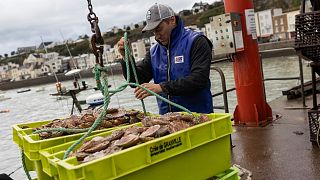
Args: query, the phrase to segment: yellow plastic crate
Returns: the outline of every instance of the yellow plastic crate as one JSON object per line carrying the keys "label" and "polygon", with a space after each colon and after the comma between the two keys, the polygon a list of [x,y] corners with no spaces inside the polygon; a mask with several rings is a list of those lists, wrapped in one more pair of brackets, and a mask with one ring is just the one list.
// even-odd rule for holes
{"label": "yellow plastic crate", "polygon": [[[37,134],[32,134],[24,136],[23,137],[23,147],[25,155],[32,161],[39,160],[40,160],[40,156],[39,152],[40,150],[59,145],[64,143],[73,141],[77,140],[86,133],[78,133],[76,134],[72,134],[53,138],[45,139],[40,139],[40,136]],[[134,125],[135,124],[132,124],[128,125],[121,125],[116,127],[103,129],[94,131],[90,134],[93,135],[98,134],[103,132],[110,131],[120,128],[122,128]],[[135,123],[138,124],[140,123]]]}
{"label": "yellow plastic crate", "polygon": [[13,131],[13,140],[21,149],[23,145],[22,137],[26,135],[32,134],[33,130],[31,129],[38,127],[39,127],[45,124],[52,122],[52,120],[48,120],[44,121],[40,121],[28,123],[17,124],[12,127]]}
{"label": "yellow plastic crate", "polygon": [[[232,132],[231,119],[231,115],[222,113],[214,113],[209,115],[211,121],[203,123],[175,133],[138,145],[87,163],[79,164],[76,158],[73,157],[62,160],[63,155],[65,151],[72,143],[72,142],[49,148],[40,152],[44,172],[48,173],[56,179],[68,179],[72,180],[93,179],[97,180],[101,179],[162,179],[205,179],[227,170],[231,167],[231,157],[230,140],[229,136]],[[109,136],[110,132],[98,134],[101,136]],[[94,138],[90,136],[87,140]]]}
{"label": "yellow plastic crate", "polygon": [[[65,152],[64,150],[66,149],[62,149],[66,146],[63,144],[50,148],[49,148],[39,151],[40,157],[44,172],[51,177],[55,177],[57,179],[58,174],[57,169],[57,162],[60,161],[63,157]],[[100,136],[107,136],[111,134],[113,132],[111,131],[106,131],[108,132],[97,133],[92,135],[85,139],[88,140],[89,140],[95,137]],[[130,126],[136,125],[137,126],[142,126],[142,123],[137,123],[135,124],[134,124],[126,126],[122,126],[117,129],[123,128],[126,128]],[[71,145],[70,146],[76,141],[71,141],[73,142],[67,143]],[[77,146],[81,146],[83,144],[81,144]],[[60,158],[55,158],[58,157]]]}
{"label": "yellow plastic crate", "polygon": [[[74,134],[53,138],[47,139],[43,139],[41,140],[38,134],[33,134],[27,135],[23,137],[23,144],[25,159],[27,166],[27,170],[30,171],[36,171],[37,175],[37,179],[41,180],[52,179],[54,179],[52,177],[48,176],[48,174],[43,171],[43,167],[41,162],[40,157],[39,151],[43,149],[47,148],[68,142],[78,140],[85,133],[77,133],[79,134]],[[93,130],[92,135],[98,134],[103,132],[107,132],[121,128],[129,127],[130,126],[134,125],[136,124],[133,124],[129,125],[121,126],[110,128],[94,131]],[[135,123],[138,124],[140,123]]]}
{"label": "yellow plastic crate", "polygon": [[239,180],[239,178],[238,174],[240,170],[239,169],[235,167],[231,167],[231,168],[225,171],[214,176],[214,179],[219,180]]}

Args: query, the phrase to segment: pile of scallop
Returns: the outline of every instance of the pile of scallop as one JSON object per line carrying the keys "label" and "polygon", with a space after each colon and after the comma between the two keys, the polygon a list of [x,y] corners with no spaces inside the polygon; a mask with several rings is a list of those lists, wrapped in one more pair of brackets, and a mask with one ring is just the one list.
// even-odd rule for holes
{"label": "pile of scallop", "polygon": [[173,133],[210,120],[207,115],[194,116],[190,114],[180,113],[168,113],[161,116],[148,116],[144,117],[141,121],[144,126],[141,127],[134,125],[128,128],[113,131],[111,135],[104,137],[98,136],[84,143],[80,148],[70,155],[70,157],[75,156],[79,162],[85,163],[105,156],[122,150],[154,139],[160,137]]}
{"label": "pile of scallop", "polygon": [[[97,110],[89,110],[83,111],[81,115],[71,115],[70,117],[63,119],[56,119],[49,123],[33,129],[35,131],[44,129],[55,128],[79,129],[90,128],[98,117],[102,110],[101,108]],[[139,122],[144,118],[144,114],[140,111],[136,110],[125,110],[121,108],[118,109],[114,108],[109,108],[107,112],[101,123],[97,128],[97,130],[115,127],[121,125],[131,124]],[[40,139],[45,139],[62,136],[71,134],[75,134],[67,131],[49,131],[47,132],[43,132],[39,133]]]}

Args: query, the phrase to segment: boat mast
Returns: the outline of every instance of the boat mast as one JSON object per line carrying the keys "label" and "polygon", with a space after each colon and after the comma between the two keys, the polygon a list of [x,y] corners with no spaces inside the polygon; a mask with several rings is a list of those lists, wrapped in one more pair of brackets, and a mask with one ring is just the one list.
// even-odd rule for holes
{"label": "boat mast", "polygon": [[[40,36],[41,40],[45,50],[46,54],[46,59],[47,57],[48,52],[45,44],[44,43],[42,36]],[[57,83],[59,83],[58,77],[57,76],[55,72],[53,71],[52,70],[50,66],[49,67],[50,71],[53,73]]]}
{"label": "boat mast", "polygon": [[[70,57],[71,57],[72,62],[76,70],[77,69],[78,69],[74,61],[74,59],[68,46],[68,41],[65,41],[65,39],[63,35],[61,30],[59,30],[60,34],[62,38],[65,43],[66,47]],[[82,78],[80,74],[80,71],[78,74],[81,80],[81,78]]]}

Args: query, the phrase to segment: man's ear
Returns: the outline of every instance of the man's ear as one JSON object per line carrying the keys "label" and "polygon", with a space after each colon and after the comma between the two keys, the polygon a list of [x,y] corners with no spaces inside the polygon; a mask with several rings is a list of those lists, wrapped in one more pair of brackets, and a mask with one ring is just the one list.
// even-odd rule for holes
{"label": "man's ear", "polygon": [[173,17],[170,17],[170,23],[175,24],[176,24],[176,20],[175,16],[171,16]]}

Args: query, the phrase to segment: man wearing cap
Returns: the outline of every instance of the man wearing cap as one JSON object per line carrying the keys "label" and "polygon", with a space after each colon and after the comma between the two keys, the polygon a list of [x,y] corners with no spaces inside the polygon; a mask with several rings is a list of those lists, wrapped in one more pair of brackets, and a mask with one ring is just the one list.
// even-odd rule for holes
{"label": "man wearing cap", "polygon": [[[183,106],[193,112],[204,113],[209,113],[213,112],[212,96],[210,90],[211,83],[209,77],[210,69],[210,65],[212,58],[212,44],[207,38],[200,33],[185,28],[182,19],[174,13],[170,6],[159,4],[155,4],[147,11],[146,18],[147,25],[143,28],[142,32],[149,31],[153,31],[155,38],[158,43],[151,47],[144,60],[136,64],[136,68],[140,84],[150,90],[174,102]],[[160,114],[164,114],[168,112],[182,111],[181,110],[157,98],[158,105]],[[139,99],[143,99],[151,94],[138,87],[135,90],[135,96]],[[124,58],[124,41],[122,37],[117,44],[120,53]],[[126,64],[122,61],[122,67],[125,73]],[[131,68],[131,75],[130,80],[134,81],[133,73]],[[153,79],[154,83],[148,83]]]}

